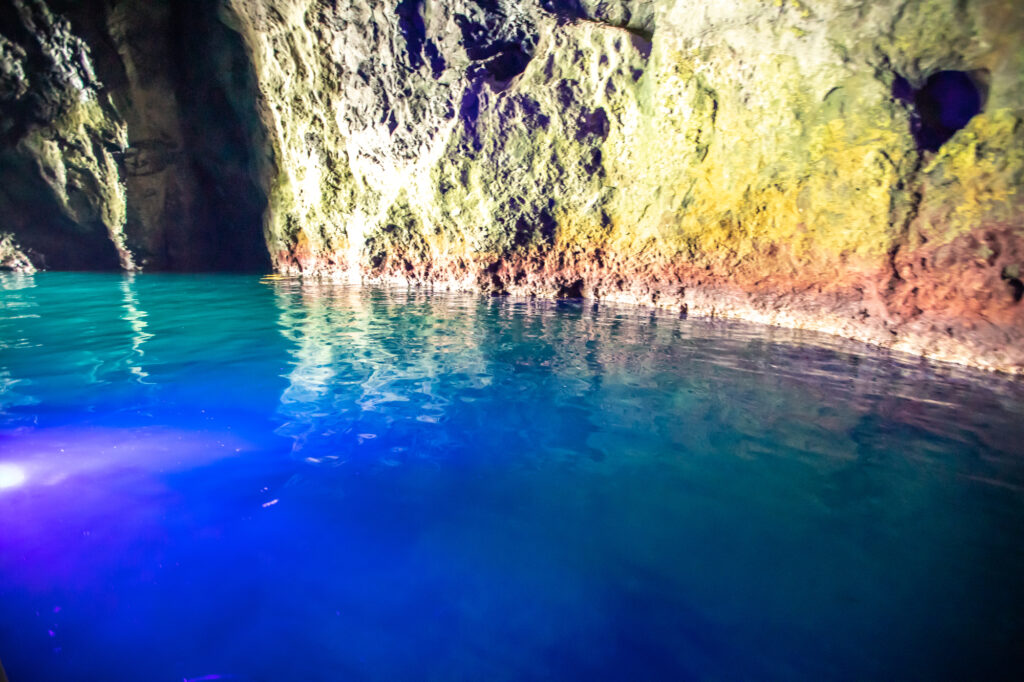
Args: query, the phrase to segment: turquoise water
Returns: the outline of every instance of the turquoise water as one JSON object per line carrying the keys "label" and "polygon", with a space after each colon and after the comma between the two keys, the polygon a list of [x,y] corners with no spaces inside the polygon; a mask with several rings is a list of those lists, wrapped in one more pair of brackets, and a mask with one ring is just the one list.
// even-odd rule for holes
{"label": "turquoise water", "polygon": [[996,376],[938,367],[814,334],[691,319],[630,307],[357,289],[235,276],[52,274],[0,277],[0,657],[12,682],[208,680],[1018,680],[1024,668],[1024,388]]}

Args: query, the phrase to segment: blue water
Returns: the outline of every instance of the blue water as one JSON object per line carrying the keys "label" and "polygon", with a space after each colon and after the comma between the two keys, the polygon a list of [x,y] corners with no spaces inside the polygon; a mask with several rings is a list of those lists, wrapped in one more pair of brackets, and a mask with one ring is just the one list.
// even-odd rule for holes
{"label": "blue water", "polygon": [[12,682],[236,680],[975,680],[1024,679],[1024,387],[999,376],[934,366],[821,335],[692,319],[637,308],[358,289],[238,276],[50,274],[0,277],[0,658]]}

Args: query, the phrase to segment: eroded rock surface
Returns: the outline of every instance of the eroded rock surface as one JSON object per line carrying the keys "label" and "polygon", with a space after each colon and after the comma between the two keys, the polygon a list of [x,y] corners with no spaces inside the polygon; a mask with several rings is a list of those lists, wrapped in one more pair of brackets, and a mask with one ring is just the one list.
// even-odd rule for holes
{"label": "eroded rock surface", "polygon": [[[895,348],[984,367],[1024,372],[1024,198],[1024,5],[1010,0],[766,0],[728,2],[609,0],[226,0],[188,5],[202,10],[182,15],[181,3],[124,2],[108,2],[90,30],[79,2],[62,9],[102,67],[81,79],[98,103],[107,95],[120,104],[111,120],[125,147],[117,184],[123,196],[124,258],[157,266],[206,258],[231,263],[237,227],[258,213],[273,266],[283,273],[464,288],[521,295],[586,296],[638,302],[828,331]],[[33,67],[17,55],[25,40],[3,42],[0,88],[14,94]],[[230,221],[210,219],[224,202],[250,206]],[[115,205],[113,194],[92,204]]]}
{"label": "eroded rock surface", "polygon": [[219,21],[215,2],[127,0],[76,2],[69,0],[0,0],[0,234],[34,267],[86,269],[157,269],[164,270],[253,269],[269,265],[260,223],[267,204],[261,174],[262,126],[253,108],[252,70],[238,35]]}
{"label": "eroded rock surface", "polygon": [[94,72],[87,44],[73,32],[68,20],[53,13],[45,3],[29,1],[0,4],[0,216],[0,266],[25,270],[38,266],[60,268],[132,268],[131,256],[123,246],[124,191],[114,158],[125,146],[125,129],[111,107]]}

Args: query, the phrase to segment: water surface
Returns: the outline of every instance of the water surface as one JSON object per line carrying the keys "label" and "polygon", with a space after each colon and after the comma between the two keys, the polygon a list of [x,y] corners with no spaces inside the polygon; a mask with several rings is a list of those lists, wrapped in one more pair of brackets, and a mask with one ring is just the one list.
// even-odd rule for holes
{"label": "water surface", "polygon": [[1024,668],[1024,389],[993,375],[935,366],[820,335],[691,319],[635,308],[350,288],[233,276],[49,274],[0,277],[0,657],[12,682],[237,680],[852,680],[1021,679]]}

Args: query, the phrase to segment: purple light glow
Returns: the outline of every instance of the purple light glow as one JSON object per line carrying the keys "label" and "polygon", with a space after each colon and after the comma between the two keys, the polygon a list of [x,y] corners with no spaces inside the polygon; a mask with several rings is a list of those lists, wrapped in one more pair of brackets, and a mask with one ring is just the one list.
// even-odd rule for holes
{"label": "purple light glow", "polygon": [[0,490],[24,486],[31,473],[31,485],[53,486],[79,475],[129,467],[161,474],[170,471],[179,471],[206,464],[228,457],[243,455],[252,449],[248,442],[230,431],[198,431],[160,426],[147,426],[132,428],[90,427],[59,427],[35,430],[24,429],[5,433],[0,430],[0,444],[7,454],[18,457],[18,463],[0,461]]}

